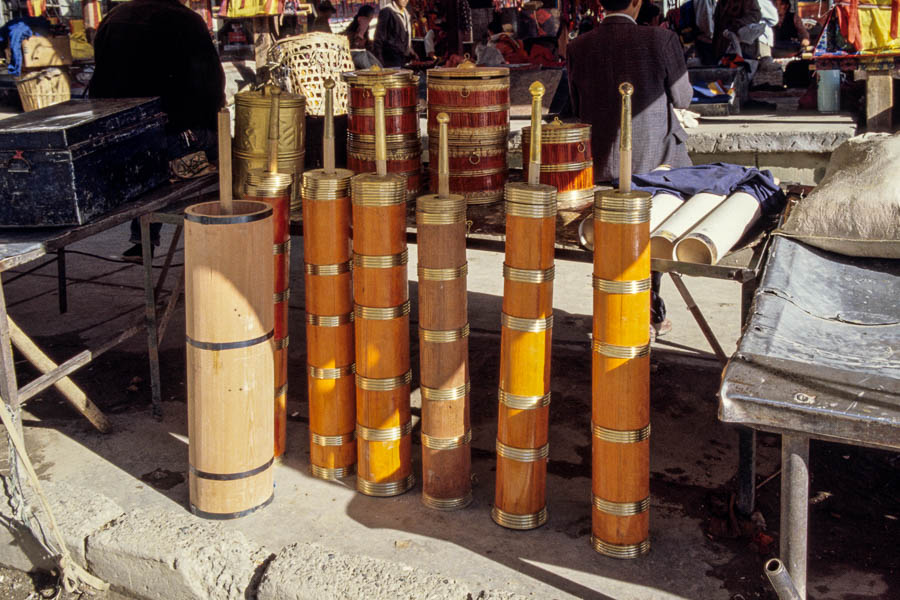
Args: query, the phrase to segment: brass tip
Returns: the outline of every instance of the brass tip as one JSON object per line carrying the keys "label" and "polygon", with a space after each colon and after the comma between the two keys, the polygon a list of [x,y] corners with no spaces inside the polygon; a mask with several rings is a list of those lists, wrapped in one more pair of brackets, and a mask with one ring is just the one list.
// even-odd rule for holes
{"label": "brass tip", "polygon": [[333,89],[335,86],[335,81],[331,78],[329,77],[324,80],[323,84],[326,89]]}
{"label": "brass tip", "polygon": [[437,115],[436,119],[439,124],[448,123],[449,123],[450,119],[449,115],[444,112],[442,112]]}
{"label": "brass tip", "polygon": [[373,64],[370,68],[369,70],[372,72],[379,72],[383,69],[377,64]]}
{"label": "brass tip", "polygon": [[634,93],[634,88],[632,84],[628,82],[625,82],[620,85],[618,89],[621,95],[626,96],[630,96]]}
{"label": "brass tip", "polygon": [[377,83],[372,89],[372,92],[375,97],[384,97],[386,94],[386,89],[381,83]]}
{"label": "brass tip", "polygon": [[543,84],[538,81],[534,81],[529,87],[529,92],[534,96],[542,96],[545,92],[545,88]]}

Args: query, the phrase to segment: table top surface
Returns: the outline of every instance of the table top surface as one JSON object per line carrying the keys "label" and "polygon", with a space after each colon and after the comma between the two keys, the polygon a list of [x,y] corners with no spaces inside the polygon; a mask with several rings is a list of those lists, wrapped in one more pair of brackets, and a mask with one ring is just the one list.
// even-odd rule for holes
{"label": "table top surface", "polygon": [[818,438],[882,448],[900,448],[900,300],[895,291],[900,288],[900,261],[849,257],[819,250],[787,238],[775,237],[747,323],[736,352],[726,368],[720,392],[720,419],[776,432],[799,432]]}
{"label": "table top surface", "polygon": [[199,178],[163,185],[126,204],[98,219],[83,225],[62,227],[0,229],[0,272],[20,266],[73,243],[131,220],[144,214],[160,210],[174,203],[204,192],[217,185],[215,179],[215,175],[208,175]]}

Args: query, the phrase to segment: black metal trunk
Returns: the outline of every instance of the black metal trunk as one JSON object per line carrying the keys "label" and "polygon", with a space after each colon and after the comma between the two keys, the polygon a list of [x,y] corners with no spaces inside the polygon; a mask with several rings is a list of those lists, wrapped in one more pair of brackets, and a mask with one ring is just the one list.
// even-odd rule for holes
{"label": "black metal trunk", "polygon": [[33,227],[79,225],[99,217],[166,181],[168,176],[168,165],[165,117],[158,98],[134,99],[73,100],[0,121],[0,227]]}

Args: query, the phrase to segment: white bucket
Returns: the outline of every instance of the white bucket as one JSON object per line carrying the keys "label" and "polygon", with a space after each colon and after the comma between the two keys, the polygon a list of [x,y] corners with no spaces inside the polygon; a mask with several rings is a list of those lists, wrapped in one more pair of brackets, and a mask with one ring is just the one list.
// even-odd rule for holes
{"label": "white bucket", "polygon": [[817,98],[818,111],[822,113],[835,113],[840,111],[840,90],[841,72],[838,70],[823,70],[817,71],[818,75]]}

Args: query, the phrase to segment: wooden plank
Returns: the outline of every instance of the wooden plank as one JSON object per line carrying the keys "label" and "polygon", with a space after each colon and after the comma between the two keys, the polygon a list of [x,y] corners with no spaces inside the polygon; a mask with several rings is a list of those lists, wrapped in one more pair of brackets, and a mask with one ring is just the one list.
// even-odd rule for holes
{"label": "wooden plank", "polygon": [[866,108],[867,128],[868,132],[892,132],[893,84],[891,70],[867,71],[866,94]]}

